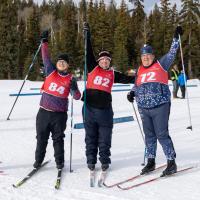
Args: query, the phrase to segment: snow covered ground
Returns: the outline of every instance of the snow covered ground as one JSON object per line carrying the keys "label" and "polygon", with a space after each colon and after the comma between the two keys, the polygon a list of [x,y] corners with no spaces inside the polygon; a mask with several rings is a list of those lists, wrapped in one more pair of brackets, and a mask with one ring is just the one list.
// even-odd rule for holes
{"label": "snow covered ground", "polygon": [[[85,158],[84,129],[74,130],[73,135],[73,173],[69,173],[69,152],[70,130],[70,117],[69,118],[65,141],[66,161],[60,191],[55,191],[54,186],[57,173],[54,160],[52,142],[50,138],[47,150],[46,160],[51,159],[51,162],[39,172],[39,173],[18,189],[13,189],[12,184],[17,182],[29,172],[34,161],[34,154],[36,142],[35,135],[35,120],[39,105],[40,96],[36,96],[20,97],[12,114],[10,121],[5,121],[14,101],[15,97],[9,97],[9,93],[17,93],[23,81],[0,81],[0,162],[0,171],[3,170],[6,175],[0,174],[0,200],[86,200],[164,200],[173,200],[177,199],[186,200],[200,200],[200,82],[197,80],[193,80],[188,83],[198,85],[198,87],[188,87],[192,119],[193,131],[185,129],[189,124],[186,100],[178,99],[172,100],[170,120],[170,133],[174,142],[177,155],[177,163],[179,168],[191,166],[197,166],[197,167],[183,174],[153,182],[143,186],[127,191],[122,191],[117,188],[89,188],[88,171],[86,167]],[[112,166],[106,182],[110,184],[138,174],[142,168],[141,163],[143,160],[144,146],[136,121],[119,124],[115,124],[113,131],[112,154]],[[133,115],[132,105],[126,99],[127,92],[113,92],[113,103],[114,117],[120,117]],[[74,122],[78,123],[82,122],[81,112],[82,102],[77,100],[74,104]],[[42,82],[35,82],[27,81],[22,92],[34,92],[29,89],[41,86]],[[165,158],[160,146],[158,144],[157,161],[158,165],[166,162]],[[147,180],[160,174],[159,172],[131,182],[127,185]],[[83,84],[79,83],[81,89]],[[99,163],[97,168],[100,169]],[[70,115],[70,109],[68,113]]]}

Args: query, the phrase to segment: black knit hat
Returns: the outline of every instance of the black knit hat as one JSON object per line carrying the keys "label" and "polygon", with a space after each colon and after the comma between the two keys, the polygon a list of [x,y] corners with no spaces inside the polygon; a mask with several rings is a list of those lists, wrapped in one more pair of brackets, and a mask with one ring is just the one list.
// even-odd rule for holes
{"label": "black knit hat", "polygon": [[101,51],[99,54],[97,62],[98,61],[100,61],[103,57],[107,57],[111,62],[111,56],[109,52],[107,51]]}
{"label": "black knit hat", "polygon": [[57,57],[57,61],[62,60],[67,61],[65,62],[69,63],[69,56],[66,54],[61,54]]}

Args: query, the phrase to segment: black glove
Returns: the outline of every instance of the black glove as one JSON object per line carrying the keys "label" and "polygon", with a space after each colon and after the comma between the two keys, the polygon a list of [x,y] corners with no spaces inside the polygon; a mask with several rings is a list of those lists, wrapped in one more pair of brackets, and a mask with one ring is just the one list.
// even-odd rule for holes
{"label": "black glove", "polygon": [[40,37],[42,42],[48,42],[48,38],[49,32],[50,31],[46,30],[42,32],[41,37]]}
{"label": "black glove", "polygon": [[74,91],[78,90],[78,87],[77,82],[75,77],[72,77],[71,82],[71,87],[70,88]]}
{"label": "black glove", "polygon": [[90,28],[88,23],[86,22],[84,22],[83,25],[83,29],[84,33],[87,32],[87,37],[90,38]]}
{"label": "black glove", "polygon": [[178,25],[175,30],[174,34],[174,38],[179,39],[179,35],[182,36],[183,34],[183,30],[181,26],[179,25]]}
{"label": "black glove", "polygon": [[134,91],[130,91],[127,95],[127,98],[129,102],[133,103],[135,95]]}
{"label": "black glove", "polygon": [[83,31],[89,31],[90,27],[89,29],[89,24],[86,22],[84,22],[83,25]]}

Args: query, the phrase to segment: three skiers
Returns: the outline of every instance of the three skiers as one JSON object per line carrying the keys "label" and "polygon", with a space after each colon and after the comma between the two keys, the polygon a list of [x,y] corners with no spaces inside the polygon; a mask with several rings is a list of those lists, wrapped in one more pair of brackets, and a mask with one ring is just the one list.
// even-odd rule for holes
{"label": "three skiers", "polygon": [[[155,169],[155,162],[157,146],[157,139],[160,143],[167,159],[167,168],[163,171],[163,175],[169,175],[177,172],[177,168],[175,160],[176,154],[172,140],[169,135],[168,126],[171,102],[171,96],[168,85],[168,71],[174,60],[179,46],[178,36],[182,34],[182,29],[179,25],[175,31],[173,41],[169,52],[158,60],[155,59],[154,50],[150,45],[144,45],[141,49],[141,66],[137,69],[136,81],[134,76],[127,76],[113,69],[111,65],[111,54],[107,51],[101,51],[96,61],[91,44],[89,26],[85,22],[83,31],[87,31],[87,70],[88,74],[86,87],[82,99],[84,103],[82,112],[83,116],[84,126],[86,134],[85,138],[87,163],[89,169],[94,171],[97,160],[97,156],[99,151],[99,159],[102,165],[102,170],[108,169],[111,162],[110,155],[110,151],[112,138],[113,120],[112,100],[111,91],[114,83],[135,83],[134,89],[127,96],[128,100],[132,103],[135,96],[140,115],[142,120],[145,136],[147,164],[142,170],[141,174],[145,174]],[[40,166],[44,159],[49,136],[51,131],[53,141],[55,161],[58,169],[64,168],[64,130],[66,129],[68,98],[70,91],[73,95],[77,100],[81,97],[75,78],[68,72],[69,64],[69,58],[67,54],[62,54],[58,56],[56,65],[52,64],[48,52],[48,32],[44,31],[41,37],[42,43],[42,57],[45,69],[46,78],[42,87],[42,97],[40,103],[40,108],[36,118],[37,143],[34,167],[36,168]]]}

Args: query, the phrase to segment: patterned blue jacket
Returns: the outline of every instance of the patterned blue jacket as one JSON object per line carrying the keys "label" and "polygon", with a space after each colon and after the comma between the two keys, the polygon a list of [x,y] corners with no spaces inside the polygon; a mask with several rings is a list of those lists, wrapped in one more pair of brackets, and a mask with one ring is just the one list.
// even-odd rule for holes
{"label": "patterned blue jacket", "polygon": [[[171,101],[171,94],[169,88],[169,86],[161,83],[150,82],[152,83],[145,83],[139,86],[135,86],[131,89],[135,91],[135,93],[136,101],[139,108],[152,108],[156,107],[160,105]],[[162,57],[158,60],[155,62],[159,62],[161,66],[162,66],[164,70],[169,71],[169,69],[173,62],[175,58],[177,51],[179,47],[179,43],[178,39],[174,38],[172,42],[171,47],[168,53]]]}

